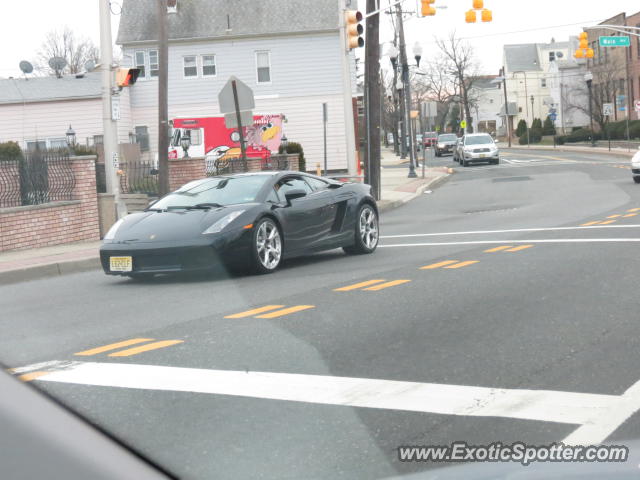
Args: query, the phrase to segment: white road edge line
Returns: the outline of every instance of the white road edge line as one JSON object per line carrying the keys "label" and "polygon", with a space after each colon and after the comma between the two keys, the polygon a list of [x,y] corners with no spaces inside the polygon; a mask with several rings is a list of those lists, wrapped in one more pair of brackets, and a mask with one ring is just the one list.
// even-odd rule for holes
{"label": "white road edge line", "polygon": [[640,242],[640,238],[605,238],[583,239],[538,239],[516,240],[491,240],[471,241],[449,242],[416,243],[381,245],[377,248],[411,247],[430,246],[444,246],[463,245],[486,244],[501,244],[524,243],[623,243],[628,242],[635,243]]}
{"label": "white road edge line", "polygon": [[[629,412],[630,400],[624,396],[543,390],[507,389],[439,384],[377,379],[282,373],[216,370],[118,363],[74,362],[61,369],[40,377],[33,381],[55,382],[108,387],[203,393],[321,404],[465,416],[500,417],[580,425],[597,425],[609,412],[624,409]],[[595,431],[593,441],[602,441]]]}
{"label": "white road edge line", "polygon": [[398,235],[386,235],[380,236],[381,239],[390,238],[406,238],[417,237],[438,236],[461,235],[483,234],[504,233],[534,232],[549,231],[585,230],[594,229],[628,228],[640,228],[640,224],[634,224],[632,225],[613,225],[591,226],[565,227],[526,228],[518,229],[496,230],[474,231],[447,232],[439,233],[410,234]]}

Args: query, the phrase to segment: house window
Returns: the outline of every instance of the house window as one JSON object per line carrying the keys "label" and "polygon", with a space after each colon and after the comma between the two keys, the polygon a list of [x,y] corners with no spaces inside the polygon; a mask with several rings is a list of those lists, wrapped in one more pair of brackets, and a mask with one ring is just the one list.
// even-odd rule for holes
{"label": "house window", "polygon": [[216,76],[216,70],[215,55],[202,55],[202,76],[205,77]]}
{"label": "house window", "polygon": [[94,135],[93,138],[93,144],[96,145],[100,145],[104,143],[103,139],[103,135]]}
{"label": "house window", "polygon": [[202,136],[201,129],[187,129],[189,130],[185,130],[185,134],[190,137],[190,145],[194,146],[201,145],[202,143]]}
{"label": "house window", "polygon": [[148,54],[149,56],[149,68],[150,76],[151,78],[158,77],[159,73],[158,55],[158,51],[156,50],[150,50]]}
{"label": "house window", "polygon": [[148,126],[136,126],[135,131],[136,143],[140,145],[140,151],[143,152],[149,151],[149,143]]}
{"label": "house window", "polygon": [[546,80],[547,79],[543,78],[541,80],[541,87],[545,88],[547,85]]}
{"label": "house window", "polygon": [[549,60],[550,62],[555,61],[556,57],[555,59],[555,52],[549,52]]}
{"label": "house window", "polygon": [[520,113],[522,113],[523,109],[522,107],[518,107],[519,114]]}
{"label": "house window", "polygon": [[139,77],[141,78],[145,78],[146,76],[145,63],[146,65],[145,58],[145,52],[143,51],[139,51],[135,52],[135,60],[136,68],[140,70]]}
{"label": "house window", "polygon": [[270,70],[270,51],[257,51],[256,54],[257,83],[271,83]]}
{"label": "house window", "polygon": [[194,54],[194,56],[187,56],[183,57],[183,69],[185,78],[193,78],[198,76],[197,63],[197,58]]}

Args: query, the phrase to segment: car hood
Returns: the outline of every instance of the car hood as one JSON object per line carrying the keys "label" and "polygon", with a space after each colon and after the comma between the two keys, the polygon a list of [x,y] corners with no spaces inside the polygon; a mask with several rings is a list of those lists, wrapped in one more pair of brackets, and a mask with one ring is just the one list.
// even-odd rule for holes
{"label": "car hood", "polygon": [[[244,204],[206,210],[201,209],[185,210],[153,211],[145,211],[131,214],[125,217],[123,222],[118,229],[111,243],[132,242],[142,242],[146,243],[178,241],[199,238],[203,231],[233,211],[242,210],[251,210],[258,204]],[[241,224],[246,215],[241,215],[226,228],[232,228],[235,223]]]}

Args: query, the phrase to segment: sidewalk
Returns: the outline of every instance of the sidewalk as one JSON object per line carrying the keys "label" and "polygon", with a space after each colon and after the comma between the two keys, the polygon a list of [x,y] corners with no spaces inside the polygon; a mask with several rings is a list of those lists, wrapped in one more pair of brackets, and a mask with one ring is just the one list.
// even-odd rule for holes
{"label": "sidewalk", "polygon": [[[610,151],[609,151],[608,147],[592,147],[580,145],[577,146],[563,145],[555,147],[548,145],[544,146],[542,145],[532,144],[530,148],[525,145],[518,145],[513,141],[511,149],[526,150],[545,150],[563,152],[590,153],[595,154],[613,155],[631,158],[638,150],[631,149],[629,152],[627,148],[619,147],[612,147]],[[499,142],[498,147],[502,150],[510,150],[506,142]]]}
{"label": "sidewalk", "polygon": [[[391,149],[382,147],[381,152],[381,198],[378,202],[379,210],[384,212],[402,205],[421,195],[426,191],[435,188],[446,180],[450,173],[447,167],[425,168],[425,177],[422,179],[422,167],[416,169],[417,178],[408,178],[408,159],[400,159]],[[397,168],[401,164],[405,164],[406,168]]]}
{"label": "sidewalk", "polygon": [[[0,253],[0,285],[8,284],[84,271],[100,269],[100,264],[98,250],[101,242],[80,242],[48,247],[25,250],[9,251]],[[406,162],[395,155],[392,150],[382,148],[381,193],[382,198],[378,203],[380,211],[387,211],[402,205],[423,194],[426,190],[434,188],[448,177],[447,168],[427,168],[423,180],[421,167],[417,170],[418,178],[407,178],[409,168],[389,168]]]}
{"label": "sidewalk", "polygon": [[101,242],[80,242],[33,249],[10,251],[0,253],[0,285],[14,283],[41,278],[96,269],[100,267],[98,251]]}

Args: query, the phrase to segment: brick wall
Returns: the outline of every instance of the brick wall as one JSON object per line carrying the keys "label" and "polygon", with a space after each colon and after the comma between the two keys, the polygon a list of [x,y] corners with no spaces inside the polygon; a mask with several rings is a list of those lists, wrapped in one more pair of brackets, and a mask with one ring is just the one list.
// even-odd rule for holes
{"label": "brick wall", "polygon": [[170,191],[176,190],[181,186],[191,181],[204,178],[206,177],[205,157],[189,157],[191,158],[169,159],[169,187]]}
{"label": "brick wall", "polygon": [[100,239],[99,232],[98,211],[95,172],[95,156],[86,156],[84,157],[73,157],[69,160],[75,176],[75,187],[73,191],[73,200],[69,201],[53,202],[40,205],[0,208],[0,251],[41,247],[86,240],[96,240]]}

